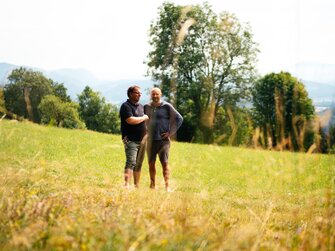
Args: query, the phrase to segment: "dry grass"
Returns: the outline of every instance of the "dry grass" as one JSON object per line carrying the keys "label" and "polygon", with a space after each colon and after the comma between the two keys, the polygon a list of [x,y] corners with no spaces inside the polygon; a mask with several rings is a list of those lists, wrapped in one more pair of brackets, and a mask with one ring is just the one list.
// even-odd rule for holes
{"label": "dry grass", "polygon": [[72,130],[44,127],[28,123],[15,123],[3,120],[0,123],[0,250],[335,250],[335,186],[334,181],[335,166],[334,155],[324,155],[266,151],[181,143],[173,142],[170,159],[174,192],[164,193],[162,173],[158,171],[159,190],[155,191],[149,189],[148,165],[144,165],[140,189],[124,190],[122,186],[124,156],[120,136],[101,134],[88,131]]}

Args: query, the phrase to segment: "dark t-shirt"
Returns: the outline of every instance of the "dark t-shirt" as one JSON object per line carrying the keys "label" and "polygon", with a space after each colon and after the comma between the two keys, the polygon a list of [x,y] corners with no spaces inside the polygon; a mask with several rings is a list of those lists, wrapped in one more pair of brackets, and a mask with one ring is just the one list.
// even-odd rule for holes
{"label": "dark t-shirt", "polygon": [[144,136],[146,133],[146,127],[145,122],[141,122],[141,123],[135,125],[131,125],[126,122],[126,118],[127,119],[132,116],[136,117],[140,117],[144,115],[144,112],[143,105],[139,104],[133,104],[128,100],[122,104],[120,109],[121,127],[122,137],[123,139],[126,135],[130,141],[141,141]]}

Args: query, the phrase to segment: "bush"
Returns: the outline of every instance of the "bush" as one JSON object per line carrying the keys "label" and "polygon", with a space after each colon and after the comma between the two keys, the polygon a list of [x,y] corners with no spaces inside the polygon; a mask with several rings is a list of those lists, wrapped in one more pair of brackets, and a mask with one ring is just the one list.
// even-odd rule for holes
{"label": "bush", "polygon": [[78,112],[78,105],[73,102],[64,102],[59,98],[53,95],[46,95],[42,100],[38,108],[41,116],[41,123],[59,127],[85,129],[85,123],[80,120]]}

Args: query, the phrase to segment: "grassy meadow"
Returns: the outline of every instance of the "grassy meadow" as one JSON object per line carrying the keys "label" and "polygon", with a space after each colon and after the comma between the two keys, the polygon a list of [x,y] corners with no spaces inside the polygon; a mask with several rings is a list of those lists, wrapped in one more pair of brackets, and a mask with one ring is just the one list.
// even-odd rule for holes
{"label": "grassy meadow", "polygon": [[30,123],[0,120],[0,250],[335,250],[335,157],[331,155],[310,154],[267,151],[252,149],[172,142],[170,157],[172,194],[165,192],[161,168],[158,164],[157,180],[158,190],[149,189],[148,163],[144,162],[140,188],[128,190],[123,189],[123,171],[125,159],[120,136],[81,130],[71,130],[42,126]]}

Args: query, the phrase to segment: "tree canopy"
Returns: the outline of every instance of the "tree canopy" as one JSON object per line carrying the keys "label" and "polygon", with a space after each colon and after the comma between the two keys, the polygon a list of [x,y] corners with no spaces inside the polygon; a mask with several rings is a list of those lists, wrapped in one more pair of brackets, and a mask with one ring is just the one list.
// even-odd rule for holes
{"label": "tree canopy", "polygon": [[88,129],[109,133],[119,133],[120,129],[117,107],[106,102],[105,98],[100,96],[99,92],[94,92],[88,85],[79,96],[79,104],[73,102],[67,93],[67,90],[64,85],[47,78],[40,72],[21,67],[12,71],[8,78],[8,80],[3,89],[5,107],[2,108],[2,92],[0,92],[0,112],[4,111],[13,118],[19,118],[21,116],[37,123],[41,123],[69,128],[85,128],[85,122]]}
{"label": "tree canopy", "polygon": [[99,92],[95,92],[88,86],[86,86],[83,91],[78,97],[79,103],[79,112],[80,116],[84,121],[88,129],[97,131],[101,132],[112,133],[120,133],[120,121],[118,116],[118,112],[117,107],[113,105],[106,102],[105,98],[101,96]]}
{"label": "tree canopy", "polygon": [[165,3],[160,7],[157,20],[152,23],[150,29],[150,44],[152,48],[147,57],[148,74],[156,80],[160,81],[163,93],[184,115],[185,119],[178,138],[185,140],[191,140],[190,134],[194,136],[193,140],[209,143],[214,141],[215,128],[217,128],[219,123],[216,119],[220,108],[234,107],[240,100],[250,97],[250,88],[256,76],[255,64],[258,51],[257,45],[253,40],[250,25],[240,23],[236,16],[227,12],[223,12],[218,15],[213,12],[208,4],[189,6],[180,6],[170,3]]}
{"label": "tree canopy", "polygon": [[78,104],[71,102],[66,102],[62,101],[59,97],[52,95],[46,95],[42,100],[38,108],[40,112],[41,116],[41,123],[67,128],[72,128],[85,129],[85,123],[80,120],[78,112]]}
{"label": "tree canopy", "polygon": [[295,78],[290,73],[284,72],[268,74],[261,78],[255,85],[253,92],[253,103],[255,111],[254,116],[255,126],[261,128],[263,134],[267,140],[264,144],[274,147],[279,146],[283,148],[292,148],[296,150],[302,150],[309,147],[313,143],[312,134],[311,123],[314,116],[314,107],[303,84]]}
{"label": "tree canopy", "polygon": [[38,109],[40,103],[44,96],[49,95],[56,95],[64,101],[70,101],[69,97],[66,93],[66,89],[63,84],[60,84],[52,80],[45,77],[41,72],[28,69],[21,67],[20,68],[13,70],[8,77],[8,83],[4,87],[4,92],[6,108],[8,111],[17,115],[25,117],[32,121],[39,123],[41,119]]}

